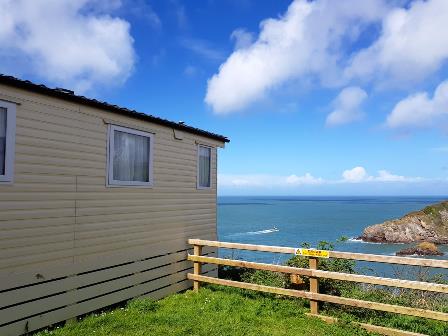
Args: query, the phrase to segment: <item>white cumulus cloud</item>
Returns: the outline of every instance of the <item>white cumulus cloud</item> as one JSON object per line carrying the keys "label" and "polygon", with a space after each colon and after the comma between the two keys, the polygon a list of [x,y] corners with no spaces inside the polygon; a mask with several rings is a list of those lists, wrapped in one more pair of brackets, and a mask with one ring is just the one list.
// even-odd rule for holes
{"label": "white cumulus cloud", "polygon": [[[101,0],[43,0],[37,1],[15,0],[0,0],[0,60],[3,59],[3,64],[12,59],[21,60],[26,66],[25,72],[30,72],[57,84],[66,86],[82,92],[90,89],[96,84],[121,84],[128,78],[133,69],[135,61],[135,55],[129,23],[122,19],[109,15],[108,10],[113,11],[120,3],[116,1],[108,2]],[[9,71],[0,65],[2,71]]]}
{"label": "white cumulus cloud", "polygon": [[425,180],[420,177],[409,177],[398,175],[393,174],[386,170],[379,170],[376,176],[369,175],[365,168],[361,166],[358,166],[348,170],[345,170],[342,174],[343,179],[339,182],[348,183],[375,182],[419,182]]}
{"label": "white cumulus cloud", "polygon": [[371,45],[355,54],[350,65],[346,70],[346,75],[350,78],[377,79],[378,76],[390,83],[413,81],[420,79],[438,70],[443,63],[448,59],[448,20],[448,0],[433,0],[423,1],[417,0],[412,2],[408,8],[395,8],[388,13],[383,20],[381,36]]}
{"label": "white cumulus cloud", "polygon": [[[284,14],[280,17],[267,19],[261,22],[259,36],[251,43],[244,30],[237,30],[233,35],[237,42],[237,47],[209,80],[205,100],[215,113],[224,114],[244,109],[252,103],[262,100],[274,90],[293,81],[316,84],[326,87],[338,87],[358,85],[362,83],[377,86],[408,87],[423,80],[443,67],[448,61],[448,0],[414,0],[405,5],[404,1],[363,0],[343,0],[339,1],[323,0],[308,1],[304,0],[294,0]],[[332,115],[328,122],[349,119],[348,115],[358,117],[358,114],[339,112]],[[366,36],[374,36],[370,41]],[[377,30],[376,36],[371,34]],[[360,35],[363,43],[359,43]]]}
{"label": "white cumulus cloud", "polygon": [[409,96],[398,102],[388,116],[386,121],[386,125],[392,128],[421,128],[435,125],[447,127],[448,107],[448,79],[437,86],[432,97],[431,98],[427,92],[420,92]]}
{"label": "white cumulus cloud", "polygon": [[367,93],[362,89],[358,87],[347,87],[341,91],[333,102],[334,110],[327,116],[326,123],[329,126],[335,126],[353,122],[358,120],[362,118],[361,104],[364,102],[367,97]]}
{"label": "white cumulus cloud", "polygon": [[345,170],[342,174],[343,180],[347,182],[352,182],[354,183],[361,182],[365,181],[369,179],[367,172],[364,167],[358,166],[349,170]]}
{"label": "white cumulus cloud", "polygon": [[285,14],[278,18],[267,19],[261,22],[259,35],[256,41],[245,47],[236,49],[220,67],[218,73],[209,79],[205,102],[211,106],[216,113],[226,114],[245,107],[257,100],[264,97],[270,90],[290,80],[302,77],[317,77],[322,83],[333,84],[340,82],[343,42],[356,40],[362,28],[371,23],[379,21],[387,9],[383,1],[375,0],[346,0],[342,1],[318,0],[311,2],[304,0],[294,0]]}

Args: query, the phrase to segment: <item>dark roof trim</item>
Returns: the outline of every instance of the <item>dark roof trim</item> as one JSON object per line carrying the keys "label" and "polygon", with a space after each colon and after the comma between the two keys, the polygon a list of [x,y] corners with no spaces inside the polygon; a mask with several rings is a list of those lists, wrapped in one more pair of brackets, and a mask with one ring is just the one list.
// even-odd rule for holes
{"label": "dark roof trim", "polygon": [[182,123],[178,123],[157,117],[114,105],[94,99],[91,99],[84,96],[76,95],[70,90],[58,88],[52,89],[44,85],[36,84],[26,80],[22,80],[14,77],[0,74],[0,84],[8,85],[14,87],[58,98],[92,107],[106,110],[138,119],[147,121],[180,130],[207,137],[213,139],[224,142],[228,142],[230,141],[227,137],[190,126],[186,125]]}

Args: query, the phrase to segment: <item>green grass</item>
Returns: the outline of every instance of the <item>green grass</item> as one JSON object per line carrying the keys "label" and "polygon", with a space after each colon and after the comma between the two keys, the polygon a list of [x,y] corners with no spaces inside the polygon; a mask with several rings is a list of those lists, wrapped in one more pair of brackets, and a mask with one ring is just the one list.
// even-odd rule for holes
{"label": "green grass", "polygon": [[149,299],[137,299],[132,301],[125,307],[88,316],[76,323],[68,324],[61,328],[41,331],[37,335],[41,336],[46,335],[64,336],[75,335],[113,335],[149,335],[153,336],[186,335],[194,335],[215,336],[230,335],[234,336],[245,335],[263,336],[292,335],[296,336],[303,335],[323,336],[338,335],[342,336],[353,335],[372,335],[349,324],[341,324],[331,325],[314,318],[309,318],[304,314],[310,310],[305,306],[305,301],[298,299],[289,299],[236,289],[211,286],[201,289],[199,293],[190,291],[180,294],[176,294],[159,301],[153,301]]}
{"label": "green grass", "polygon": [[[357,321],[412,332],[425,334],[431,336],[443,336],[448,335],[448,323],[440,321],[391,313],[338,305],[324,304],[322,311],[323,314],[353,321]],[[378,302],[402,306],[418,308],[442,312],[448,312],[448,295],[442,294],[409,290],[403,290],[403,294],[397,294],[390,290],[383,288],[377,288],[373,287],[369,289],[357,287],[352,287],[347,293],[343,293],[343,296],[367,301]]]}

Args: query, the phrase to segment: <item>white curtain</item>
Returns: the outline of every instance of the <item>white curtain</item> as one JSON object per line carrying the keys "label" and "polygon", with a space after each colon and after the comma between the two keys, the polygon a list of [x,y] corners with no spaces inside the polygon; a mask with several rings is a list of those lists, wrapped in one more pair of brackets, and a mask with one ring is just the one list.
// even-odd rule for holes
{"label": "white curtain", "polygon": [[199,186],[202,187],[210,187],[210,181],[211,179],[210,174],[211,166],[210,162],[211,156],[211,149],[207,147],[204,147],[200,146],[199,149]]}
{"label": "white curtain", "polygon": [[142,136],[118,131],[114,131],[114,147],[113,170],[113,176],[114,180],[125,181],[132,181],[149,182],[149,169],[150,147],[150,138]]}
{"label": "white curtain", "polygon": [[5,173],[5,165],[6,145],[6,130],[7,114],[7,110],[4,108],[0,108],[0,175],[4,175]]}

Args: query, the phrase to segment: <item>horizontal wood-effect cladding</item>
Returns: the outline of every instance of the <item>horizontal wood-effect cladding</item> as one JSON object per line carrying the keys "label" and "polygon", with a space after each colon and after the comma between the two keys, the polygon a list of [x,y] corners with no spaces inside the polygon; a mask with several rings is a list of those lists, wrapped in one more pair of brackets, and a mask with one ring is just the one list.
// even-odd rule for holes
{"label": "horizontal wood-effect cladding", "polygon": [[[139,273],[135,265],[142,265],[140,261],[160,255],[174,256],[188,248],[187,238],[216,239],[216,187],[217,147],[224,147],[222,142],[182,131],[183,140],[175,139],[171,128],[29,92],[0,85],[0,99],[17,102],[16,139],[16,153],[13,185],[0,184],[0,334],[16,335],[25,332],[25,326],[32,330],[148,292],[158,297],[190,287],[185,268],[191,266],[182,253],[182,261],[168,261],[155,271]],[[122,187],[106,187],[107,143],[107,130],[110,123],[154,133],[153,162],[154,187],[150,188]],[[197,169],[197,145],[200,143],[212,146],[212,187],[206,191],[196,189]],[[88,271],[93,281],[109,274],[117,278],[104,279],[108,286],[82,280],[88,277],[78,275]],[[38,300],[31,304],[25,304],[15,300]],[[152,273],[157,274],[158,279],[150,279]]]}
{"label": "horizontal wood-effect cladding", "polygon": [[[100,269],[90,269],[87,265],[83,265],[85,272],[73,273],[71,268],[66,269],[65,275],[48,280],[32,283],[24,287],[16,287],[0,293],[0,335],[17,335],[38,329],[57,322],[90,312],[105,306],[126,300],[138,296],[149,296],[157,299],[174,292],[186,289],[191,287],[191,282],[186,279],[186,275],[192,270],[192,265],[187,259],[187,250],[155,256],[140,260],[113,265]],[[203,274],[216,275],[216,267],[211,266],[204,268]],[[215,252],[209,250],[207,254],[215,257]],[[79,272],[80,266],[75,270]]]}

